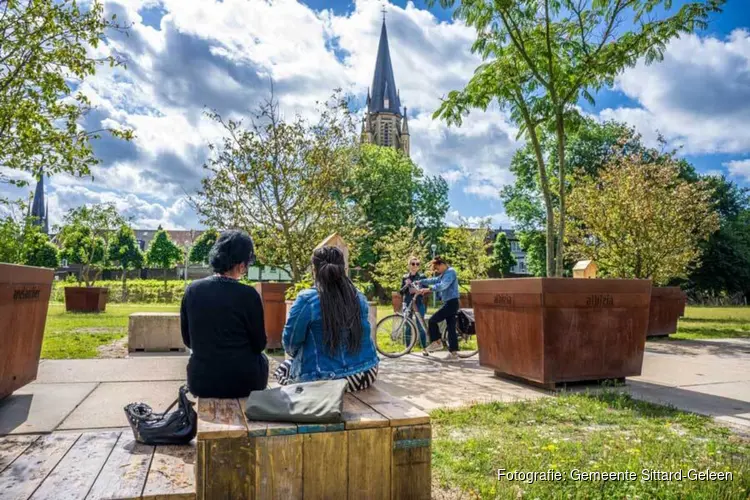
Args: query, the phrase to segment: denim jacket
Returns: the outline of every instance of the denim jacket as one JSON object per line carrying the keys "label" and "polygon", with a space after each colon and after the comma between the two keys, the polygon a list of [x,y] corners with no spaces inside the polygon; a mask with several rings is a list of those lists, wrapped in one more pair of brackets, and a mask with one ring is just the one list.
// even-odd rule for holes
{"label": "denim jacket", "polygon": [[452,299],[459,299],[459,284],[456,272],[452,267],[448,267],[446,271],[441,275],[437,277],[421,280],[418,282],[422,285],[433,285],[432,290],[438,293],[442,300],[445,302]]}
{"label": "denim jacket", "polygon": [[326,379],[338,379],[371,369],[379,363],[374,343],[371,336],[371,329],[368,317],[368,305],[366,297],[359,292],[360,316],[363,336],[359,351],[351,354],[344,345],[333,357],[324,346],[320,303],[318,291],[314,288],[302,291],[292,306],[283,331],[282,340],[284,350],[293,358],[291,368],[290,379],[295,382],[302,382]]}

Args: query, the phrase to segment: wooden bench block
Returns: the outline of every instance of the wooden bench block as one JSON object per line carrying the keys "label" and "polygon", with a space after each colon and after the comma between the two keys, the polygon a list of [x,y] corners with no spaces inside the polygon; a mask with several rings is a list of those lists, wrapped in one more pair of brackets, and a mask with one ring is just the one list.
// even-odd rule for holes
{"label": "wooden bench block", "polygon": [[179,446],[156,446],[145,487],[142,496],[143,500],[194,500],[196,496],[195,476],[196,450],[195,444]]}
{"label": "wooden bench block", "polygon": [[306,434],[302,436],[303,444],[303,491],[305,500],[346,499],[348,492],[348,433],[343,431]]}
{"label": "wooden bench block", "polygon": [[123,431],[88,495],[85,500],[121,500],[140,499],[145,485],[154,452],[155,447],[137,443],[130,432]]}
{"label": "wooden bench block", "polygon": [[254,439],[255,443],[255,499],[270,500],[293,500],[302,498],[303,458],[303,435],[296,434],[294,435],[270,436]]}
{"label": "wooden bench block", "polygon": [[172,351],[185,352],[186,348],[183,342],[181,334],[179,313],[157,312],[146,312],[142,313],[133,313],[129,316],[128,337],[128,352],[167,352]]}
{"label": "wooden bench block", "polygon": [[351,499],[430,498],[430,452],[431,448],[429,416],[422,411],[376,387],[364,391],[346,394],[344,398],[343,422],[332,424],[269,422],[247,420],[244,414],[246,400],[198,400],[197,499],[202,500],[243,498],[252,499]]}

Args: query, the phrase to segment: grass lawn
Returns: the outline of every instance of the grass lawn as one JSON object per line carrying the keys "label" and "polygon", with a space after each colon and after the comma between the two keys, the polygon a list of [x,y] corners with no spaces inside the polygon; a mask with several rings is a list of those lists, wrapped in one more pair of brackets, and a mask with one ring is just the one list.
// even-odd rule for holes
{"label": "grass lawn", "polygon": [[[746,499],[750,494],[750,441],[716,424],[709,418],[635,400],[625,394],[609,391],[598,395],[570,394],[528,402],[485,404],[458,410],[433,411],[433,479],[442,491],[436,497],[499,499],[536,498],[577,498]],[[565,480],[525,482],[497,479],[497,468],[509,471],[560,471]],[[582,472],[636,472],[636,480],[596,481],[574,480],[571,474],[574,468]],[[686,478],[689,469],[704,471],[709,468],[715,472],[729,471],[733,472],[733,481],[693,481]],[[683,471],[683,479],[670,481],[643,481],[642,469],[672,472]]]}
{"label": "grass lawn", "polygon": [[129,315],[134,312],[170,312],[179,310],[179,305],[139,304],[108,304],[105,312],[100,314],[84,313],[67,313],[63,304],[54,303],[49,306],[41,357],[45,359],[69,359],[92,358],[97,357],[97,347],[110,343],[127,335],[128,319]]}
{"label": "grass lawn", "polygon": [[685,317],[679,320],[677,333],[669,337],[673,339],[707,339],[730,338],[750,338],[750,307],[687,307]]}

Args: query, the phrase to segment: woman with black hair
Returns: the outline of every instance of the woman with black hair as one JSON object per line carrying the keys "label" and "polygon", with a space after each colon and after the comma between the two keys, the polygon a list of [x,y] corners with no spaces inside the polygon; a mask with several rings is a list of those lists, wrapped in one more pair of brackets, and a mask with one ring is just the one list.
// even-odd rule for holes
{"label": "woman with black hair", "polygon": [[195,281],[187,287],[181,304],[181,326],[183,341],[192,351],[187,369],[188,386],[192,394],[199,397],[230,398],[247,397],[251,391],[265,389],[268,381],[268,361],[263,352],[266,346],[263,308],[260,296],[255,289],[239,282],[254,261],[254,245],[249,235],[240,231],[226,231],[221,234],[210,251],[209,260],[215,274],[209,277]]}
{"label": "woman with black hair", "polygon": [[280,364],[274,375],[281,385],[325,379],[347,379],[349,392],[367,388],[375,381],[379,362],[371,334],[368,316],[368,305],[366,297],[357,291],[350,279],[346,276],[344,255],[337,247],[326,246],[315,250],[312,258],[314,287],[299,294],[290,311],[283,333],[282,340],[286,353],[292,358]]}

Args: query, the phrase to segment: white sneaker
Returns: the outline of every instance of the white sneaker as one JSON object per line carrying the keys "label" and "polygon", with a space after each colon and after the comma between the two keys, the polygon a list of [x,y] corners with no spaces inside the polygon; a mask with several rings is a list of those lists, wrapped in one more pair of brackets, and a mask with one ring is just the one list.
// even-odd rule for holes
{"label": "white sneaker", "polygon": [[446,357],[445,361],[458,361],[460,358],[458,356],[457,352],[449,352],[448,356]]}
{"label": "white sneaker", "polygon": [[441,340],[437,340],[429,344],[425,349],[425,351],[429,353],[436,352],[444,349],[443,345]]}

